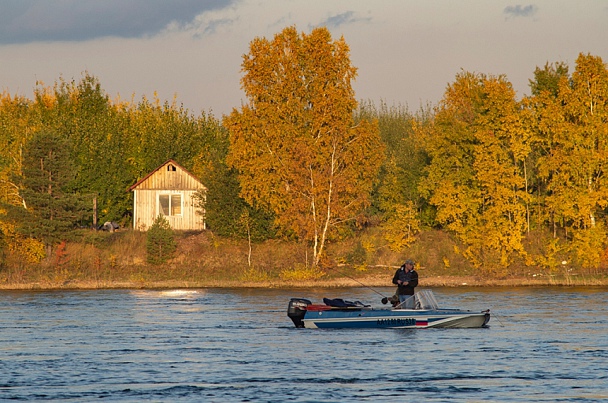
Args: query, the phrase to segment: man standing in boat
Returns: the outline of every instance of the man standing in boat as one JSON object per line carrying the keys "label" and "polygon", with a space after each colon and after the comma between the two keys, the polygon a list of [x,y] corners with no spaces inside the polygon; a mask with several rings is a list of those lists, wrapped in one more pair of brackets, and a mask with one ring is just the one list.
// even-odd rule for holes
{"label": "man standing in boat", "polygon": [[392,280],[393,284],[398,286],[397,292],[402,308],[414,309],[415,307],[414,289],[418,284],[418,274],[414,269],[414,262],[409,258],[396,272]]}

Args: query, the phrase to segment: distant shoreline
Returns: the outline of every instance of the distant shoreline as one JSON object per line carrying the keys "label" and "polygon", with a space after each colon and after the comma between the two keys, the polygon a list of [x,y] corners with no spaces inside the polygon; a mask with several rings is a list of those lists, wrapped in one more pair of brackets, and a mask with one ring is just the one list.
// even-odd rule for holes
{"label": "distant shoreline", "polygon": [[437,231],[424,234],[411,250],[397,253],[385,248],[379,251],[356,255],[361,240],[332,244],[327,253],[331,258],[321,267],[315,268],[308,265],[308,256],[299,243],[274,240],[255,244],[250,256],[246,241],[217,237],[211,233],[181,234],[177,237],[178,249],[175,257],[161,266],[146,263],[146,234],[138,231],[125,231],[111,234],[95,233],[96,241],[68,243],[63,254],[28,266],[7,263],[0,271],[0,290],[87,290],[110,289],[243,288],[279,288],[283,289],[369,287],[395,287],[391,283],[396,267],[408,256],[416,261],[421,287],[534,287],[608,286],[608,272],[605,267],[584,269],[573,265],[559,265],[552,268],[523,265],[522,261],[507,267],[473,267],[461,256],[455,252],[456,248],[446,234]]}
{"label": "distant shoreline", "polygon": [[[45,290],[90,290],[113,289],[163,289],[186,288],[263,288],[276,289],[325,288],[394,287],[387,278],[376,276],[353,279],[345,277],[294,282],[295,281],[271,281],[251,282],[230,280],[194,281],[183,281],[177,280],[161,281],[71,281],[60,283],[34,283],[0,284],[0,290],[6,291]],[[566,287],[579,286],[608,287],[608,277],[602,276],[573,276],[546,276],[538,278],[507,278],[497,279],[466,276],[459,277],[451,276],[443,276],[421,277],[419,287],[529,287],[544,286]]]}

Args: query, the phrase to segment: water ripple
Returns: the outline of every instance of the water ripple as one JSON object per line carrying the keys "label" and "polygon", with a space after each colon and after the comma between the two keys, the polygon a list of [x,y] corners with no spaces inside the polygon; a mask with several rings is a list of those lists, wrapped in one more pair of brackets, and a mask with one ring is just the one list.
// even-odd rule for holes
{"label": "water ripple", "polygon": [[[0,400],[103,401],[266,402],[430,401],[435,402],[507,401],[512,402],[593,402],[607,399],[608,317],[608,289],[524,288],[520,289],[434,289],[442,305],[470,309],[491,308],[501,320],[492,320],[490,329],[378,330],[327,330],[295,329],[285,314],[286,302],[295,294],[289,290],[125,290],[45,292],[0,292]],[[369,289],[300,290],[296,293],[317,301],[329,294],[373,303],[378,297]]]}

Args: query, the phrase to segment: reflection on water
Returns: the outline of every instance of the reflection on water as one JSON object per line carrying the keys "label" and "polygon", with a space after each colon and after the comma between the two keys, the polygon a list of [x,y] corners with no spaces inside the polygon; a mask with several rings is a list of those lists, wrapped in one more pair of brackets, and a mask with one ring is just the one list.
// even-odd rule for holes
{"label": "reflection on water", "polygon": [[[364,400],[387,401],[597,401],[608,398],[608,327],[607,288],[599,288],[433,289],[441,306],[477,310],[490,309],[494,315],[489,329],[365,330],[295,329],[285,312],[290,297],[305,297],[319,302],[323,297],[343,297],[380,305],[380,296],[369,288],[293,290],[223,289],[173,290],[127,290],[36,292],[0,292],[0,400],[37,400],[88,401],[100,398],[112,401],[199,401],[338,402]],[[389,295],[393,288],[376,290]]]}

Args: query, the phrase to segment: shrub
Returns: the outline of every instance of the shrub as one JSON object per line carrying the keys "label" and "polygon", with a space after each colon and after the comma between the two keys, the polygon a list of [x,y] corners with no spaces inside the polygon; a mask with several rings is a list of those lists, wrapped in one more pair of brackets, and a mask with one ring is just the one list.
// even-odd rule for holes
{"label": "shrub", "polygon": [[280,272],[280,279],[288,281],[300,281],[315,280],[319,279],[325,275],[326,273],[317,267],[311,266],[307,267],[302,265],[296,265],[296,267],[289,269],[285,269]]}
{"label": "shrub", "polygon": [[153,224],[147,232],[147,262],[153,264],[161,264],[172,258],[176,250],[177,245],[175,240],[173,231],[170,226],[169,223],[163,216],[159,215],[155,220]]}
{"label": "shrub", "polygon": [[267,271],[255,268],[248,268],[239,275],[239,280],[245,282],[266,282],[271,281],[272,278],[270,273]]}

